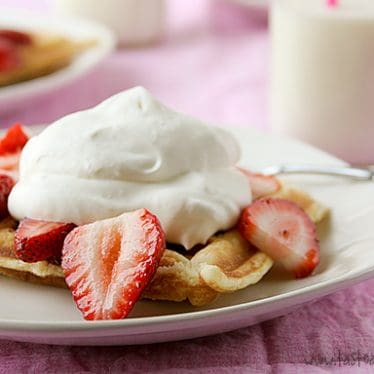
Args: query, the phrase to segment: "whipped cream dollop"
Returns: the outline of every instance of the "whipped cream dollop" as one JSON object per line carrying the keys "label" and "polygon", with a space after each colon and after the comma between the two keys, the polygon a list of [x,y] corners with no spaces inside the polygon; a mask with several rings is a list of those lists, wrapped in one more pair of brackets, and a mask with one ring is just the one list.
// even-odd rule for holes
{"label": "whipped cream dollop", "polygon": [[70,222],[80,225],[111,217],[140,208],[147,208],[159,218],[169,242],[180,244],[189,249],[199,243],[204,243],[217,231],[231,228],[237,220],[241,209],[251,201],[251,193],[247,178],[234,167],[240,156],[240,149],[235,139],[222,129],[208,126],[197,120],[169,109],[156,100],[143,88],[137,87],[111,97],[94,108],[69,115],[55,122],[38,135],[30,139],[22,153],[20,163],[20,178],[10,194],[8,205],[11,215],[19,220],[25,217],[44,220]]}

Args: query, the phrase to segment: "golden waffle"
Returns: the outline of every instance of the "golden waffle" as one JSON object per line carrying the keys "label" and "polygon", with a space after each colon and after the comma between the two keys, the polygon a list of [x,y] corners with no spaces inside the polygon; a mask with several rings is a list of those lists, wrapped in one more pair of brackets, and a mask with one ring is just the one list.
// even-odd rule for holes
{"label": "golden waffle", "polygon": [[0,87],[9,85],[47,75],[56,71],[70,64],[73,58],[80,52],[97,43],[92,40],[76,41],[57,35],[35,34],[31,34],[33,43],[29,45],[21,45],[17,47],[20,60],[20,65],[13,69],[0,73]]}
{"label": "golden waffle", "polygon": [[[221,235],[213,237],[205,248],[200,250],[190,259],[175,251],[167,249],[152,281],[144,292],[142,297],[159,300],[180,301],[187,299],[194,305],[201,305],[211,302],[220,293],[232,292],[255,283],[261,279],[271,267],[273,262],[268,256],[250,247],[249,243],[244,240],[235,229]],[[66,287],[61,267],[44,261],[33,263],[27,263],[15,258],[13,243],[15,228],[2,228],[0,232],[1,243],[6,249],[0,251],[0,274],[26,281],[60,287]]]}
{"label": "golden waffle", "polygon": [[281,189],[277,192],[270,195],[270,196],[275,198],[279,198],[292,201],[302,208],[305,212],[309,215],[313,222],[318,223],[322,221],[328,214],[329,210],[327,207],[316,201],[306,192],[294,186],[290,185],[282,184]]}
{"label": "golden waffle", "polygon": [[190,260],[174,251],[167,250],[153,279],[144,292],[143,297],[154,299],[177,301],[188,299],[192,305],[203,305],[214,300],[219,293],[233,292],[258,282],[268,271],[274,263],[268,256],[253,248],[241,236],[235,229],[220,235],[214,236],[204,248],[199,250]]}
{"label": "golden waffle", "polygon": [[[256,283],[269,271],[273,264],[272,259],[252,246],[234,229],[211,238],[205,247],[199,250],[193,255],[183,255],[171,249],[166,250],[154,277],[143,293],[143,297],[155,300],[161,300],[178,301],[189,300],[192,305],[201,306],[214,300],[219,294],[234,292]],[[13,242],[16,222],[9,218],[0,223],[0,274],[30,282],[62,287],[66,287],[62,270],[59,266],[43,261],[29,264],[15,258]],[[283,184],[281,190],[269,196],[284,198],[295,202],[308,213],[315,223],[319,222],[328,214],[328,209],[316,201],[304,191]]]}

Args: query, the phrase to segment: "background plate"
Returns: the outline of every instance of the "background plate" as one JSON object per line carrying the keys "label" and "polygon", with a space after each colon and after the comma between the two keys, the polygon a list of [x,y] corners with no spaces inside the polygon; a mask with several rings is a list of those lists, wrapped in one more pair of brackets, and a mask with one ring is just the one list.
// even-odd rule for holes
{"label": "background plate", "polygon": [[97,40],[97,45],[79,54],[70,65],[49,75],[12,85],[0,88],[0,113],[4,113],[13,110],[27,102],[28,104],[35,99],[67,85],[87,73],[97,65],[114,49],[115,39],[112,33],[105,27],[101,25],[90,21],[66,18],[49,15],[48,17],[20,10],[12,10],[0,9],[0,28],[10,28],[51,32],[55,32],[76,39],[93,39]]}
{"label": "background plate", "polygon": [[230,0],[240,4],[245,5],[262,8],[266,8],[269,7],[270,3],[271,0]]}
{"label": "background plate", "polygon": [[[238,292],[220,297],[215,303],[201,308],[195,308],[186,303],[140,301],[128,319],[117,321],[107,321],[85,322],[75,307],[69,291],[29,284],[1,277],[0,290],[0,337],[15,340],[59,344],[90,345],[139,344],[193,338],[232,330],[284,314],[300,305],[368,278],[374,275],[374,234],[371,226],[374,219],[374,204],[373,183],[355,183],[342,179],[319,177],[290,177],[288,181],[297,184],[309,191],[318,199],[332,209],[331,217],[320,227],[321,249],[321,262],[314,276],[300,280],[294,280],[275,266],[260,283]],[[293,140],[272,136],[249,129],[232,129],[243,149],[242,165],[255,169],[281,162],[293,162],[327,165],[342,165],[341,161],[323,152]]]}

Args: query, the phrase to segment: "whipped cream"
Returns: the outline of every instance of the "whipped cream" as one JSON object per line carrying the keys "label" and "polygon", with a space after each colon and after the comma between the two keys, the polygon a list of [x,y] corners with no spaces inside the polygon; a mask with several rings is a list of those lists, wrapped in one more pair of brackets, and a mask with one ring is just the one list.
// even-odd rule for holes
{"label": "whipped cream", "polygon": [[22,153],[20,163],[20,179],[10,194],[8,205],[11,215],[19,220],[25,217],[44,220],[70,222],[80,225],[119,215],[126,211],[145,208],[158,216],[169,242],[180,244],[189,249],[199,243],[205,243],[215,232],[232,227],[238,218],[241,209],[251,201],[251,193],[247,178],[234,167],[240,156],[240,149],[235,139],[222,129],[208,126],[197,120],[168,109],[152,97],[144,88],[137,87],[111,97],[94,108],[69,115],[55,122],[38,135],[29,140]]}

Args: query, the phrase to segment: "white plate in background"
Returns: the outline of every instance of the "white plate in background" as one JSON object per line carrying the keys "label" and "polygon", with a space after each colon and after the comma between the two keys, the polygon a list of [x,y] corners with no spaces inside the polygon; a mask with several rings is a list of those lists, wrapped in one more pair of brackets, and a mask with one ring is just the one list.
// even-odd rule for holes
{"label": "white plate in background", "polygon": [[54,32],[76,39],[94,39],[98,41],[96,45],[78,54],[71,64],[51,74],[38,78],[8,86],[0,87],[0,114],[6,113],[24,105],[28,105],[37,99],[71,83],[88,72],[96,66],[114,49],[115,43],[115,39],[112,33],[104,26],[94,22],[78,19],[65,18],[51,15],[44,15],[18,10],[14,10],[0,9],[0,28],[25,29],[23,30]]}
{"label": "white plate in background", "polygon": [[270,1],[272,0],[230,0],[238,3],[239,3],[243,5],[253,6],[257,7],[266,8],[270,5]]}
{"label": "white plate in background", "polygon": [[[321,241],[321,262],[313,276],[297,281],[275,267],[257,284],[240,291],[222,296],[214,303],[197,309],[186,303],[139,301],[129,317],[123,320],[105,321],[84,321],[76,307],[68,290],[30,284],[0,277],[0,338],[40,343],[79,345],[113,345],[150,343],[186,339],[224,332],[257,323],[286,313],[305,303],[374,276],[374,233],[371,226],[374,221],[374,195],[372,182],[351,182],[347,180],[327,177],[292,177],[291,183],[298,184],[331,209],[331,217],[320,226],[319,234]],[[320,165],[343,165],[341,161],[321,151],[294,140],[272,136],[250,129],[232,129],[243,149],[242,165],[254,169],[282,162],[293,162]]]}

